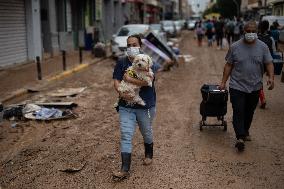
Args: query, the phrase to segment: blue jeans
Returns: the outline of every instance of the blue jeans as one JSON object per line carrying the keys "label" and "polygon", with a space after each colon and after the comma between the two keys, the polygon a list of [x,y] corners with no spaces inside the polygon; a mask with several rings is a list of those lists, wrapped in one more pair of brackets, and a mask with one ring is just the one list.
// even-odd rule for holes
{"label": "blue jeans", "polygon": [[132,151],[132,141],[136,128],[137,123],[144,140],[144,143],[150,144],[153,143],[153,138],[152,123],[153,119],[156,113],[156,109],[157,108],[153,107],[149,109],[136,109],[121,107],[120,105],[119,110],[120,123],[121,141],[121,152],[131,153]]}

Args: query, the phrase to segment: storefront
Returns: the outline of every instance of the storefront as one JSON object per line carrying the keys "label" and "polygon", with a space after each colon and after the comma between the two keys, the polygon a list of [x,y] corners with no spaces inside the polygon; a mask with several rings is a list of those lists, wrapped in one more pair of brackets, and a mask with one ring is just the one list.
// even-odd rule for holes
{"label": "storefront", "polygon": [[278,16],[284,16],[284,2],[282,1],[280,1],[273,4],[273,15]]}
{"label": "storefront", "polygon": [[1,56],[0,62],[0,66],[2,66],[17,63],[26,61],[28,57],[27,36],[26,19],[25,4],[25,0],[12,0],[14,1],[6,0],[0,0],[0,58]]}
{"label": "storefront", "polygon": [[157,0],[146,0],[146,23],[152,24],[153,23],[157,23],[159,22],[160,14],[160,8]]}

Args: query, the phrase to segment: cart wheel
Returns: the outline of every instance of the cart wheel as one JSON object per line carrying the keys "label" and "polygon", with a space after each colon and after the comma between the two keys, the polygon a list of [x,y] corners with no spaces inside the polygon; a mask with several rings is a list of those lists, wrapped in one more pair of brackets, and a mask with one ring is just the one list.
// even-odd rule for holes
{"label": "cart wheel", "polygon": [[199,124],[199,128],[201,132],[203,130],[202,125],[203,127],[203,121],[200,121]]}
{"label": "cart wheel", "polygon": [[223,131],[227,131],[227,122],[225,121],[223,121],[223,125],[224,127]]}

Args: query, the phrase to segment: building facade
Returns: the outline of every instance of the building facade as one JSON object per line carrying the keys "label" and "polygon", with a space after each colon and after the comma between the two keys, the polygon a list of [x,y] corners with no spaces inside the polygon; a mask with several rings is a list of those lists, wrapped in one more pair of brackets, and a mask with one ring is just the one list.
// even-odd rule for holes
{"label": "building facade", "polygon": [[[105,42],[109,41],[114,33],[127,21],[133,18],[143,22],[143,14],[141,18],[141,11],[137,12],[135,8],[141,6],[141,0],[137,1],[117,0],[31,0],[0,0],[0,67],[8,65],[26,62],[35,60],[37,56],[43,59],[47,55],[53,56],[63,50],[70,51],[83,47],[87,50],[91,50],[94,44],[99,41]],[[133,9],[131,16],[131,7]]]}
{"label": "building facade", "polygon": [[282,0],[267,0],[267,4],[272,10],[272,15],[279,16],[284,16],[284,1]]}
{"label": "building facade", "polygon": [[188,0],[179,0],[179,18],[182,19],[188,19],[191,15],[192,9],[191,11],[191,6],[189,6]]}
{"label": "building facade", "polygon": [[0,0],[0,67],[17,63],[21,63],[29,61],[33,61],[38,57],[42,58],[49,57],[58,54],[62,51],[71,51],[76,50],[81,47],[87,50],[91,50],[96,42],[101,42],[108,43],[119,28],[125,24],[140,23],[147,23],[145,24],[157,23],[163,19],[178,19],[187,15],[188,13],[186,4],[187,0],[79,0]]}
{"label": "building facade", "polygon": [[241,5],[241,12],[245,20],[249,20],[253,19],[255,20],[259,20],[264,13],[266,14],[267,8],[266,10],[265,2],[267,0],[242,0]]}
{"label": "building facade", "polygon": [[11,65],[9,64],[24,62],[30,59],[34,59],[37,55],[41,57],[41,46],[42,48],[40,29],[40,4],[38,0],[12,0],[14,1],[6,0],[0,0],[0,62],[0,66]]}
{"label": "building facade", "polygon": [[162,17],[163,20],[172,20],[177,19],[178,15],[179,8],[178,3],[180,1],[176,0],[161,0],[162,8],[163,12]]}
{"label": "building facade", "polygon": [[267,15],[284,16],[284,1],[282,0],[242,0],[241,10],[244,16],[247,20],[249,19],[253,19],[258,20],[263,16]]}

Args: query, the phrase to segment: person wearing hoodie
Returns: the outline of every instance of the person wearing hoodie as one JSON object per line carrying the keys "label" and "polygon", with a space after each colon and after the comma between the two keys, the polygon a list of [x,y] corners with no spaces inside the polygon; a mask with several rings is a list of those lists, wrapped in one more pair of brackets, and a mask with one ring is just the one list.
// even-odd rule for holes
{"label": "person wearing hoodie", "polygon": [[[119,100],[117,110],[119,114],[120,126],[120,144],[121,158],[122,162],[120,170],[113,172],[113,180],[121,180],[127,178],[129,174],[131,162],[132,146],[132,141],[137,125],[138,125],[144,141],[145,156],[143,160],[143,165],[149,165],[152,163],[153,153],[153,136],[152,123],[156,113],[156,95],[154,83],[155,77],[152,78],[152,87],[148,86],[147,82],[132,77],[125,73],[126,69],[131,66],[135,56],[138,54],[142,53],[141,50],[142,43],[141,39],[139,35],[132,35],[127,38],[127,56],[119,58],[117,62],[113,73],[114,87],[119,96]],[[125,101],[133,99],[133,97],[126,93],[120,93],[118,89],[119,85],[122,80],[141,86],[139,94],[146,104],[145,106],[137,104],[129,104]],[[154,72],[154,68],[152,68]]]}

